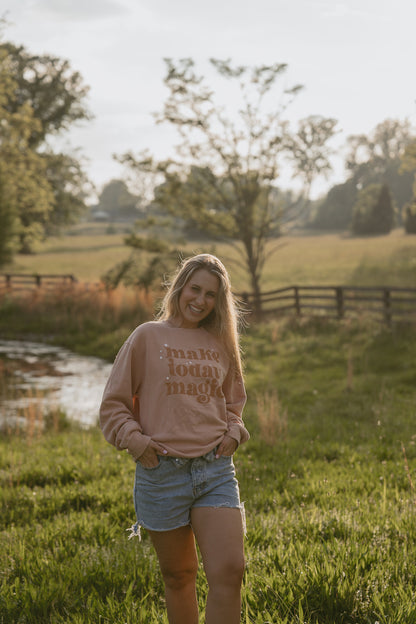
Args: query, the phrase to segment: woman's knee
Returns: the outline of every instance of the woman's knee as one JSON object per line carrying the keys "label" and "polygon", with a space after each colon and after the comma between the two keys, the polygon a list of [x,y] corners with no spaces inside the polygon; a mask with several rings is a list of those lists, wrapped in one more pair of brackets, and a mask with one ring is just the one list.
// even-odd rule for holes
{"label": "woman's knee", "polygon": [[169,589],[178,591],[190,585],[195,583],[197,574],[197,565],[194,563],[184,566],[174,566],[164,567],[161,569],[165,585]]}
{"label": "woman's knee", "polygon": [[217,586],[225,588],[232,586],[233,587],[240,587],[243,579],[245,568],[245,560],[243,555],[231,559],[218,562],[212,566],[210,570],[206,570],[208,583],[209,583],[210,587]]}

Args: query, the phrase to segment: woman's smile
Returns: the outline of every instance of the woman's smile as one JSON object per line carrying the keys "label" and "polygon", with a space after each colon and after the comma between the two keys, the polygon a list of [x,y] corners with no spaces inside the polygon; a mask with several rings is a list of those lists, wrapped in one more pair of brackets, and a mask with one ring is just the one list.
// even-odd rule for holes
{"label": "woman's smile", "polygon": [[180,326],[184,328],[197,328],[202,320],[206,318],[214,308],[219,287],[219,280],[217,276],[212,274],[205,269],[199,269],[193,273],[183,288],[179,300],[179,308],[182,319],[176,319],[181,322]]}

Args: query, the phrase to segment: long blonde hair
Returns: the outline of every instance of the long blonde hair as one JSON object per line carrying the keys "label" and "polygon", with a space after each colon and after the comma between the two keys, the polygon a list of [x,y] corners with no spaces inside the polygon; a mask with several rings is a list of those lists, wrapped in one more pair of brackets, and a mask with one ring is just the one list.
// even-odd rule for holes
{"label": "long blonde hair", "polygon": [[242,321],[242,312],[232,293],[230,279],[227,271],[223,264],[216,256],[209,254],[200,254],[184,260],[178,269],[171,282],[162,303],[161,308],[157,316],[158,320],[167,320],[180,315],[179,301],[183,288],[194,272],[200,269],[204,269],[219,279],[219,287],[216,297],[214,308],[206,318],[201,321],[200,325],[220,338],[232,363],[236,373],[242,374],[242,367],[239,337],[239,325]]}

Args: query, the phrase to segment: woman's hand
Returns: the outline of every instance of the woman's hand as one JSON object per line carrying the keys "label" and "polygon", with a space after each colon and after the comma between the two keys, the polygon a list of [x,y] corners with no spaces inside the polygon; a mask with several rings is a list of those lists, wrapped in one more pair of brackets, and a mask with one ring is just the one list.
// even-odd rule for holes
{"label": "woman's hand", "polygon": [[146,468],[152,468],[157,466],[159,462],[158,455],[167,455],[167,451],[159,444],[151,440],[146,448],[144,452],[138,459],[142,466]]}
{"label": "woman's hand", "polygon": [[223,456],[229,456],[233,455],[236,450],[238,446],[237,441],[233,438],[226,434],[225,434],[223,439],[219,446],[216,454],[216,458]]}

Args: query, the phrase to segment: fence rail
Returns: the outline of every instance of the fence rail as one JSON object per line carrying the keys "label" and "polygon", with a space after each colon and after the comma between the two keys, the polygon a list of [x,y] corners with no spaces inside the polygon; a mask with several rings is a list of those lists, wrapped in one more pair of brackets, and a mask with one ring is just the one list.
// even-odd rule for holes
{"label": "fence rail", "polygon": [[294,313],[299,316],[325,315],[331,317],[341,319],[347,316],[358,316],[364,314],[371,314],[389,324],[396,320],[416,322],[416,289],[393,287],[319,286],[290,286],[262,293],[259,298],[250,293],[242,293],[237,295],[246,305],[249,311],[258,316],[276,316],[288,313]]}
{"label": "fence rail", "polygon": [[[416,289],[380,286],[369,287],[347,286],[334,286],[290,286],[262,293],[257,297],[251,293],[241,293],[236,296],[244,302],[249,312],[258,318],[267,318],[294,313],[299,316],[324,316],[341,319],[349,316],[372,315],[390,325],[394,321],[416,322]],[[18,294],[38,289],[49,290],[71,288],[78,282],[74,275],[2,273],[0,277],[0,297],[7,293]],[[90,285],[83,284],[88,291]]]}
{"label": "fence rail", "polygon": [[77,281],[73,275],[66,274],[62,275],[52,274],[32,274],[10,273],[2,273],[0,276],[0,296],[9,293],[27,292],[28,290],[39,289],[53,290],[60,287],[73,286]]}

